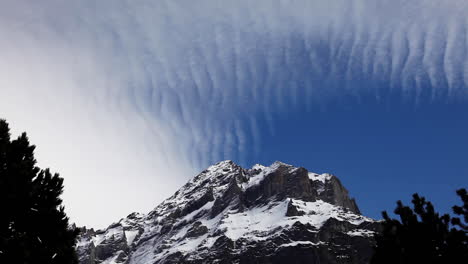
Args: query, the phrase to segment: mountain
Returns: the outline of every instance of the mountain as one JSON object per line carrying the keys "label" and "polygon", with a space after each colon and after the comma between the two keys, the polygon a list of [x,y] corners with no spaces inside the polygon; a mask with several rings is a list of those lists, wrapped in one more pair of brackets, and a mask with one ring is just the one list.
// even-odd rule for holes
{"label": "mountain", "polygon": [[230,161],[222,161],[208,168],[193,178],[173,195],[147,214],[133,213],[103,230],[83,229],[77,245],[77,250],[81,264],[105,263],[134,263],[143,264],[166,263],[286,263],[368,263],[372,252],[373,236],[379,229],[379,223],[372,219],[362,216],[355,201],[349,197],[348,192],[342,185],[338,178],[329,174],[317,174],[309,172],[304,168],[276,162],[269,166],[256,165],[249,169],[245,169]]}

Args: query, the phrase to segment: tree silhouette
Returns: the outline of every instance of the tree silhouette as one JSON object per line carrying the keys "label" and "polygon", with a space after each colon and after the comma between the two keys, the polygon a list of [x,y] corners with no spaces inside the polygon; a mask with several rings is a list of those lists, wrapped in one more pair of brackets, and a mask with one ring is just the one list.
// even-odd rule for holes
{"label": "tree silhouette", "polygon": [[465,188],[457,191],[463,202],[463,206],[453,206],[454,213],[464,218],[456,217],[451,218],[448,214],[440,215],[434,209],[433,205],[423,197],[414,193],[412,202],[414,207],[413,209],[403,205],[401,201],[397,201],[397,207],[393,213],[399,216],[400,220],[390,218],[386,211],[383,212],[383,230],[381,234],[376,236],[377,243],[374,256],[371,262],[375,264],[420,263],[438,263],[442,264],[449,263],[453,264],[460,263],[467,263],[468,259],[468,237],[467,232],[468,210],[468,196]]}
{"label": "tree silhouette", "polygon": [[463,218],[457,217],[452,218],[452,225],[457,226],[461,229],[465,231],[465,235],[468,231],[468,193],[466,189],[461,189],[457,191],[458,196],[459,195],[463,202],[463,206],[455,206],[454,205],[453,210],[455,214],[462,217]]}
{"label": "tree silhouette", "polygon": [[63,264],[78,263],[74,249],[75,241],[79,230],[70,227],[60,197],[63,191],[63,179],[57,174],[52,174],[48,169],[42,170],[36,166],[34,155],[35,146],[30,144],[25,132],[15,140],[10,140],[9,126],[5,120],[0,120],[0,255],[0,263],[12,264],[17,263],[25,264],[34,263],[58,263]]}

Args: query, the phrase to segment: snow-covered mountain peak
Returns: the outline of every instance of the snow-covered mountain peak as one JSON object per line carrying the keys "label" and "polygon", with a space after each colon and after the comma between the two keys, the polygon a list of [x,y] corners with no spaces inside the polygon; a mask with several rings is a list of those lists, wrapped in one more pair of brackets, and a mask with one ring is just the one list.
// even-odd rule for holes
{"label": "snow-covered mountain peak", "polygon": [[280,161],[276,161],[271,164],[272,165],[267,166],[260,164],[256,164],[249,170],[256,171],[254,170],[258,170],[262,171],[267,169],[268,170],[273,170],[277,169],[282,166],[284,167],[288,167],[293,168],[294,166],[285,163]]}
{"label": "snow-covered mountain peak", "polygon": [[240,168],[239,165],[235,164],[232,160],[225,160],[217,163],[208,167],[205,171],[208,171],[216,173],[217,172],[227,172],[234,168]]}
{"label": "snow-covered mountain peak", "polygon": [[267,167],[261,164],[256,164],[252,166],[251,170],[262,170],[266,168]]}
{"label": "snow-covered mountain peak", "polygon": [[[332,261],[346,258],[353,259],[354,250],[370,249],[371,238],[377,224],[371,219],[360,215],[358,207],[337,178],[329,174],[320,174],[310,173],[304,168],[276,162],[267,167],[258,164],[249,169],[245,169],[229,160],[220,162],[207,168],[184,185],[172,196],[164,201],[147,215],[134,213],[103,230],[96,231],[84,229],[78,245],[81,263],[126,263],[130,264],[179,263],[281,263],[281,256],[293,254],[311,263],[313,259],[322,259],[320,263],[336,263]],[[312,251],[315,255],[310,257]]]}

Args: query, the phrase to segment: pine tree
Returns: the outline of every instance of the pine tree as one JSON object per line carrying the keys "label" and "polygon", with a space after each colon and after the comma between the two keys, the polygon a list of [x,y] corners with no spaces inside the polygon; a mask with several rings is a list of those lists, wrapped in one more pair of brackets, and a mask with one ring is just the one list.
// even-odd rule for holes
{"label": "pine tree", "polygon": [[19,263],[23,264],[42,263],[58,263],[63,264],[78,263],[74,249],[75,241],[78,234],[78,230],[69,226],[69,220],[64,211],[60,197],[63,191],[63,179],[57,174],[52,174],[48,169],[42,170],[36,166],[34,155],[35,146],[30,144],[25,132],[15,140],[10,140],[9,126],[5,120],[0,120],[0,208],[1,212],[0,219],[0,263],[7,263],[12,264]]}
{"label": "pine tree", "polygon": [[454,206],[453,209],[454,213],[459,216],[464,217],[462,218],[458,217],[454,217],[452,220],[452,224],[459,227],[467,233],[468,231],[468,193],[466,189],[461,189],[457,191],[457,193],[460,197],[462,199],[463,205],[461,206]]}
{"label": "pine tree", "polygon": [[413,209],[403,205],[401,201],[397,201],[397,207],[393,213],[399,216],[400,220],[390,218],[386,212],[383,212],[383,232],[375,238],[377,243],[375,254],[372,260],[372,264],[425,263],[429,264],[433,263],[442,264],[449,263],[453,264],[460,263],[466,263],[468,259],[468,237],[467,233],[468,209],[468,198],[466,190],[462,189],[457,191],[458,194],[464,203],[462,207],[458,206],[454,206],[454,212],[455,214],[464,216],[464,222],[458,217],[451,218],[448,214],[440,215],[434,209],[433,205],[423,197],[414,193],[412,202],[414,207]]}

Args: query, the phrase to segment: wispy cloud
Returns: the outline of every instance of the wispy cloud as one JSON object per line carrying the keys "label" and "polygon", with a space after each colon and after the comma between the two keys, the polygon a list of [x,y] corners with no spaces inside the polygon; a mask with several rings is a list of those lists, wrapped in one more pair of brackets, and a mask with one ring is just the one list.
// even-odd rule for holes
{"label": "wispy cloud", "polygon": [[47,1],[16,0],[2,2],[0,10],[0,115],[10,120],[15,131],[27,130],[38,147],[38,161],[63,173],[67,183],[65,198],[73,218],[80,223],[102,225],[132,210],[148,210],[199,169],[217,160],[227,158],[242,160],[258,151],[261,133],[256,122],[267,122],[273,132],[276,114],[303,105],[312,105],[346,93],[377,92],[387,85],[417,99],[429,88],[432,99],[466,98],[468,82],[467,35],[468,4],[460,0],[444,1],[404,0],[306,1],[183,1],[121,0]]}

